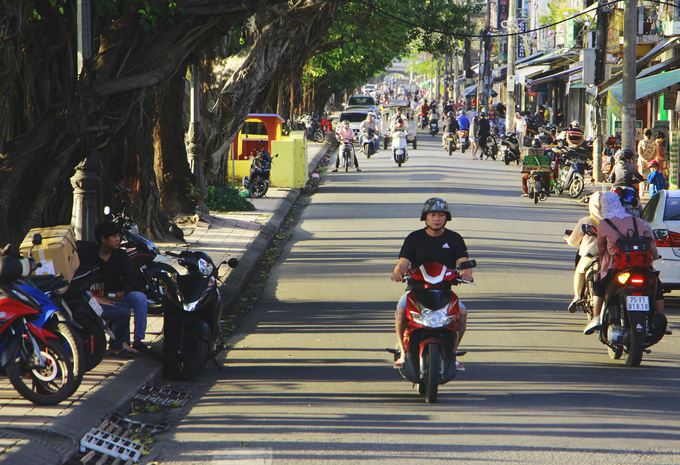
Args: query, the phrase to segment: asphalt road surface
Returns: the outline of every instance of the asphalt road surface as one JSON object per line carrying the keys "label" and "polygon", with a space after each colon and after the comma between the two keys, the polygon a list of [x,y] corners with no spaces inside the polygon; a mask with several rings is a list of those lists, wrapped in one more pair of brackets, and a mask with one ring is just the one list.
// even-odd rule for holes
{"label": "asphalt road surface", "polygon": [[[666,336],[635,369],[608,358],[606,348],[594,337],[581,334],[587,320],[583,313],[568,314],[575,251],[562,241],[562,232],[588,213],[584,205],[565,197],[552,197],[536,206],[527,198],[521,198],[519,168],[499,162],[472,160],[470,152],[449,156],[439,147],[439,139],[420,132],[417,150],[411,150],[408,162],[399,169],[385,150],[370,159],[360,154],[361,173],[327,173],[303,213],[254,311],[249,314],[226,359],[230,371],[221,374],[214,366],[205,369],[191,410],[156,449],[155,459],[165,464],[322,464],[469,463],[680,464],[680,390],[676,336]],[[392,367],[392,356],[384,350],[395,346],[394,309],[405,285],[389,282],[404,236],[423,225],[419,220],[422,203],[431,196],[440,196],[449,201],[454,219],[446,226],[461,233],[479,267],[473,271],[477,286],[463,285],[455,289],[470,311],[468,329],[461,346],[466,371],[440,389],[438,403],[429,405]],[[672,327],[678,323],[678,300],[670,297],[668,312]]]}

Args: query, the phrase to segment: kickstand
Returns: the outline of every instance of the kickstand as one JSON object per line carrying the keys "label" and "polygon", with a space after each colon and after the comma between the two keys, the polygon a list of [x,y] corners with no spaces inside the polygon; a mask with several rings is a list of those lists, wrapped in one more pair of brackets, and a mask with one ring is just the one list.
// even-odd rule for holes
{"label": "kickstand", "polygon": [[217,363],[216,357],[213,356],[211,359],[211,360],[216,366],[219,370],[219,371],[223,372],[228,371],[228,370],[229,367],[227,365],[226,370],[222,368],[218,362]]}

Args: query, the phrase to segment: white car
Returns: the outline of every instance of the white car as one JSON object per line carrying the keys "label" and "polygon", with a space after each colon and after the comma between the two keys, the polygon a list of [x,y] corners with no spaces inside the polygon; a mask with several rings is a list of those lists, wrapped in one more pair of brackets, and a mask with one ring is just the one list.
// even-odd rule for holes
{"label": "white car", "polygon": [[663,285],[663,289],[667,291],[680,289],[680,190],[661,190],[647,203],[641,215],[642,219],[650,224],[659,253],[662,258],[654,262],[654,268],[660,271],[659,277]]}
{"label": "white car", "polygon": [[349,121],[350,127],[353,131],[356,138],[360,128],[362,122],[367,119],[367,116],[369,111],[366,107],[366,109],[358,109],[346,110],[342,112],[337,122],[336,127],[338,131],[342,126],[342,122],[346,120]]}

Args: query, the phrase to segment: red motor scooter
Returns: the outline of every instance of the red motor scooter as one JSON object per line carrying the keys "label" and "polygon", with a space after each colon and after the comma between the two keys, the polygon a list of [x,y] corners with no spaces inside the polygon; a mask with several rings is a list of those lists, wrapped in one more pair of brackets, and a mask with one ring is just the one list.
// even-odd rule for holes
{"label": "red motor scooter", "polygon": [[[404,333],[404,342],[406,353],[404,367],[398,371],[403,377],[417,385],[419,394],[426,396],[426,402],[435,403],[437,399],[438,385],[447,383],[456,376],[456,356],[464,353],[454,353],[453,349],[458,338],[459,322],[459,298],[450,288],[454,285],[471,282],[461,280],[460,270],[476,267],[476,261],[470,260],[462,263],[457,269],[449,269],[440,263],[427,263],[418,268],[409,269],[406,273],[405,280],[411,288],[407,297],[407,322]],[[399,350],[387,350],[395,355],[395,362],[399,357]]]}

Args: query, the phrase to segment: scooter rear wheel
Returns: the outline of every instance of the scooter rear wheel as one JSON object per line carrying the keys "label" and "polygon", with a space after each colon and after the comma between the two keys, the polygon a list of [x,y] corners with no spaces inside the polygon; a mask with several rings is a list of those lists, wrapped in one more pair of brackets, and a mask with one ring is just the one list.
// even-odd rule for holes
{"label": "scooter rear wheel", "polygon": [[85,315],[80,312],[76,312],[74,316],[74,321],[83,328],[81,329],[76,329],[76,333],[83,342],[84,356],[84,371],[89,371],[96,367],[103,359],[106,353],[106,347],[107,343],[105,334],[102,328],[94,321],[90,317]]}
{"label": "scooter rear wheel", "polygon": [[627,366],[632,367],[638,367],[642,361],[644,346],[644,334],[631,329],[630,340],[629,339],[628,351],[626,355],[625,362]]}
{"label": "scooter rear wheel", "polygon": [[572,198],[576,198],[580,196],[583,191],[584,187],[584,179],[579,176],[578,176],[574,178],[570,187],[570,195]]}

